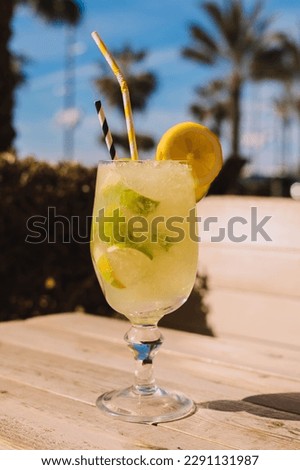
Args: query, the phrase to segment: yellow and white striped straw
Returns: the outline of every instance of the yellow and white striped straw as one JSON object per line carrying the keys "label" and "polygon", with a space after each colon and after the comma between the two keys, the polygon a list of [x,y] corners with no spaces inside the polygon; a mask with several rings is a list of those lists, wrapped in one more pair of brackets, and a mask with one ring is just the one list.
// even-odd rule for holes
{"label": "yellow and white striped straw", "polygon": [[118,65],[113,57],[107,48],[105,44],[96,31],[94,31],[91,35],[110,67],[119,82],[122,94],[125,116],[126,123],[130,150],[131,160],[138,160],[138,154],[136,142],[132,112],[128,87],[124,77]]}

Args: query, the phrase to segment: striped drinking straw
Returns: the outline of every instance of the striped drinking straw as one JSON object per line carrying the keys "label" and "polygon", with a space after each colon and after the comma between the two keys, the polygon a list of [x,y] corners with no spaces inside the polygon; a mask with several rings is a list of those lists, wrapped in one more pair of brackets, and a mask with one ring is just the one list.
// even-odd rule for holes
{"label": "striped drinking straw", "polygon": [[99,100],[95,102],[95,105],[98,116],[107,147],[110,154],[112,161],[115,157],[118,158],[116,152],[111,133],[109,129],[107,121],[104,112],[101,101]]}
{"label": "striped drinking straw", "polygon": [[93,32],[92,37],[106,60],[117,79],[120,85],[122,94],[125,116],[126,123],[131,157],[133,160],[137,160],[138,156],[134,126],[129,92],[127,84],[123,75],[120,69],[115,60],[107,48],[105,44],[97,32]]}

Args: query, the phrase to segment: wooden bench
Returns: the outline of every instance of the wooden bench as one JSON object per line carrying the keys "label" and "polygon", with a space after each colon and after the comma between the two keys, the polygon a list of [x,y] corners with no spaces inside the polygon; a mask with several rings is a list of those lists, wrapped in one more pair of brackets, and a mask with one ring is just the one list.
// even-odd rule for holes
{"label": "wooden bench", "polygon": [[[199,271],[208,274],[210,290],[208,300],[211,310],[209,320],[217,336],[242,336],[251,340],[274,341],[291,345],[300,345],[300,202],[279,198],[241,197],[230,196],[222,197],[212,196],[206,198],[198,204],[198,216],[202,218],[199,224],[201,241],[199,252]],[[258,223],[266,216],[272,216],[263,227],[273,241],[267,241],[258,233],[256,241],[251,238],[251,207],[254,215],[256,210]],[[228,221],[236,216],[244,218],[248,223],[236,222],[233,226],[233,235],[238,238],[245,234],[247,238],[241,242],[237,242],[228,236]],[[212,237],[217,237],[220,227],[227,228],[224,240],[217,242],[210,241]],[[204,221],[209,217],[218,217],[218,223],[210,222],[209,231],[204,231]]]}

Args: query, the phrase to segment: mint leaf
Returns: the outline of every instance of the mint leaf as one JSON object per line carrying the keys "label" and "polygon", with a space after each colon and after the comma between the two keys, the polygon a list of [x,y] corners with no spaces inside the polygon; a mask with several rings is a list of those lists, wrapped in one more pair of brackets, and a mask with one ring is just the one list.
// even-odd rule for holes
{"label": "mint leaf", "polygon": [[155,210],[158,205],[159,205],[159,201],[156,201],[140,194],[133,190],[128,188],[129,189],[124,189],[121,193],[120,198],[120,202],[123,207],[130,209],[133,213],[146,216]]}

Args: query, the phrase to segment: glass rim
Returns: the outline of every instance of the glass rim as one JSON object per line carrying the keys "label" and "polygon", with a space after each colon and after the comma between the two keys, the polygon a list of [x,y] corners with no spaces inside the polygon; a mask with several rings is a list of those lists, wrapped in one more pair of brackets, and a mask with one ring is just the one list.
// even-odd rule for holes
{"label": "glass rim", "polygon": [[144,160],[140,159],[136,160],[130,159],[124,160],[120,159],[116,160],[113,159],[109,160],[100,159],[97,163],[98,165],[103,164],[121,164],[134,163],[141,164],[145,163],[154,162],[158,164],[165,163],[171,163],[169,162],[176,163],[185,164],[191,167],[191,163],[187,160],[177,159],[176,160],[172,159],[161,159],[163,160],[147,159]]}

